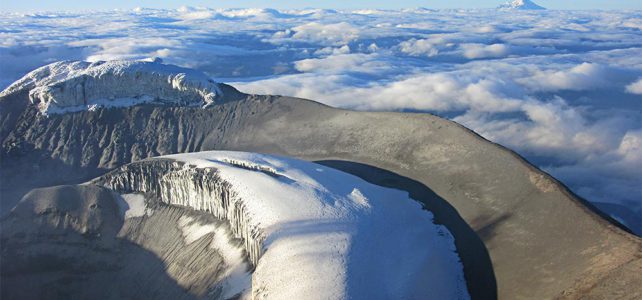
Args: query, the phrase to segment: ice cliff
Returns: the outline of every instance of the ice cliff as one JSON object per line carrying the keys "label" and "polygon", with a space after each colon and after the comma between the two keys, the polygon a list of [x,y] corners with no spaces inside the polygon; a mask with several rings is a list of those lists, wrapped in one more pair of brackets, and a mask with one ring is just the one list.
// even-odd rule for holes
{"label": "ice cliff", "polygon": [[223,95],[219,85],[202,72],[171,65],[163,64],[159,58],[152,60],[124,60],[89,62],[81,61],[65,61],[52,63],[32,71],[0,93],[0,97],[23,90],[28,90],[30,100],[44,115],[51,114],[95,109],[99,107],[120,107],[152,102],[162,104],[189,106],[210,105]]}
{"label": "ice cliff", "polygon": [[404,192],[372,185],[357,177],[316,164],[287,158],[248,153],[212,151],[165,156],[146,160],[124,166],[92,181],[121,193],[143,192],[169,204],[187,206],[195,209],[209,212],[230,224],[234,235],[244,241],[243,245],[255,269],[252,280],[252,298],[289,299],[347,299],[351,298],[442,299],[469,299],[461,264],[454,245],[454,239],[445,227],[433,223],[432,214],[424,209]]}

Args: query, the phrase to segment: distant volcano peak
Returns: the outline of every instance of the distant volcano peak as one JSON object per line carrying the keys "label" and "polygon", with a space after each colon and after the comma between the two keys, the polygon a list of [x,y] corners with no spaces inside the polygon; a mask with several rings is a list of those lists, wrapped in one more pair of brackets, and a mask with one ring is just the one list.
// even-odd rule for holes
{"label": "distant volcano peak", "polygon": [[506,10],[515,10],[513,9],[522,10],[544,10],[545,8],[541,6],[538,5],[532,1],[528,0],[513,0],[499,6],[499,9]]}

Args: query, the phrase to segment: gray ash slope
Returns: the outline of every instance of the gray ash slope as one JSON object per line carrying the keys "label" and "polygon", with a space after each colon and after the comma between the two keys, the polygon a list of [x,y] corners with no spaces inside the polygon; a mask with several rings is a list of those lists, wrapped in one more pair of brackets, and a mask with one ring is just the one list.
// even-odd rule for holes
{"label": "gray ash slope", "polygon": [[39,108],[29,103],[29,91],[19,89],[0,98],[0,119],[2,204],[5,211],[32,188],[62,184],[81,183],[122,165],[144,158],[167,154],[223,149],[278,154],[327,163],[336,168],[351,172],[375,183],[403,188],[418,186],[414,198],[424,203],[435,215],[436,222],[445,225],[454,236],[463,263],[470,295],[474,298],[516,298],[535,299],[561,297],[574,298],[587,296],[604,297],[622,290],[627,295],[642,294],[639,283],[642,270],[642,241],[604,218],[554,179],[537,169],[509,150],[488,141],[456,123],[427,114],[375,112],[357,112],[333,108],[308,100],[277,96],[246,95],[220,83],[223,92],[217,104],[204,108],[150,104],[44,116]]}
{"label": "gray ash slope", "polygon": [[223,259],[216,249],[212,248],[212,233],[207,233],[195,241],[187,242],[183,235],[182,221],[187,218],[205,226],[223,227],[227,225],[208,214],[177,207],[162,205],[161,201],[149,200],[147,214],[124,219],[118,204],[124,202],[119,195],[108,189],[94,185],[65,185],[33,190],[27,194],[11,213],[0,222],[2,228],[1,239],[2,259],[0,295],[3,299],[200,299],[220,296],[224,291],[224,276],[231,267]]}

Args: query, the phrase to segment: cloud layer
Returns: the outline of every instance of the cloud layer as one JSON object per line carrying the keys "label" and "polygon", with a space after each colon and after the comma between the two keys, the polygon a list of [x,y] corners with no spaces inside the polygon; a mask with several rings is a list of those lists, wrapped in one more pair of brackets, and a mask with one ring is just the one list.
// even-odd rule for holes
{"label": "cloud layer", "polygon": [[609,211],[640,233],[642,209],[642,75],[642,11],[573,11],[501,12],[494,10],[434,10],[422,9],[394,11],[366,10],[362,11],[241,9],[224,10],[184,7],[177,10],[137,9],[133,11],[117,11],[82,13],[0,14],[0,84],[3,88],[35,67],[57,60],[76,59],[92,61],[125,58],[161,57],[167,62],[204,71],[216,79],[229,82],[246,92],[289,95],[314,99],[334,106],[365,110],[427,111],[455,120],[473,129],[485,137],[515,150],[571,187],[576,193],[604,207],[618,207]]}

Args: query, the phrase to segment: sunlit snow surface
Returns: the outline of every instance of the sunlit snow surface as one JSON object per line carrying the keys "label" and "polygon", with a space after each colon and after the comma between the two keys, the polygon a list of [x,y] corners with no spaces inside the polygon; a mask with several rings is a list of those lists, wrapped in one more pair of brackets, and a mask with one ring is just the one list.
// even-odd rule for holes
{"label": "sunlit snow surface", "polygon": [[611,210],[626,222],[642,213],[642,11],[554,11],[448,10],[412,9],[395,11],[365,10],[354,11],[310,10],[283,11],[264,9],[223,10],[184,7],[174,10],[137,9],[132,11],[69,13],[0,14],[0,86],[5,87],[30,71],[51,62],[66,59],[81,60],[138,59],[161,56],[166,63],[202,70],[218,81],[231,83],[245,92],[289,95],[309,98],[335,106],[367,110],[428,111],[457,121],[491,140],[512,148],[571,187],[575,192],[591,201],[622,205]]}
{"label": "sunlit snow surface", "polygon": [[[406,192],[372,185],[357,177],[313,163],[281,157],[241,152],[210,151],[166,156],[160,158],[171,158],[199,168],[216,168],[221,179],[229,184],[230,191],[236,195],[230,203],[229,207],[243,207],[246,223],[244,227],[256,229],[262,240],[262,252],[252,276],[252,294],[257,298],[285,299],[468,299],[468,295],[461,265],[454,244],[454,238],[444,226],[434,224],[432,213],[423,209],[419,203],[409,198]],[[200,225],[193,220],[187,218],[178,220],[188,243],[216,230],[215,226]],[[233,256],[236,252],[231,249],[227,256]]]}
{"label": "sunlit snow surface", "polygon": [[152,61],[148,60],[122,60],[100,61],[91,63],[83,61],[60,61],[39,68],[29,73],[5,89],[0,96],[22,90],[28,90],[30,101],[36,105],[43,114],[65,113],[86,110],[94,110],[100,107],[123,107],[152,102],[180,105],[205,105],[212,104],[221,93],[219,86],[205,74],[192,69],[183,68],[172,65],[163,64],[161,59],[157,58]]}
{"label": "sunlit snow surface", "polygon": [[141,217],[147,214],[150,215],[153,213],[147,209],[144,196],[140,194],[122,194],[119,200],[123,200],[118,202],[119,208],[124,219],[132,218],[137,217]]}

